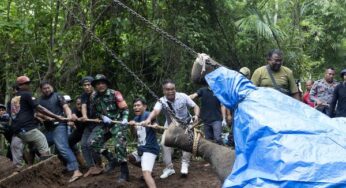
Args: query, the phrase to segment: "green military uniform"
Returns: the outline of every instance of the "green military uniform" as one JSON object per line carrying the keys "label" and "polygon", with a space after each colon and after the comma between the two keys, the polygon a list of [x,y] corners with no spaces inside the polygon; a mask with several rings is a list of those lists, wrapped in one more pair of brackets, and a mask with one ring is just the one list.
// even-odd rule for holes
{"label": "green military uniform", "polygon": [[[121,121],[126,119],[127,120],[129,112],[126,104],[122,97],[121,92],[110,89],[107,89],[103,94],[97,93],[94,97],[93,95],[92,104],[96,116],[102,119],[102,116],[106,116],[113,120]],[[94,151],[101,152],[104,148],[105,143],[109,138],[113,137],[115,142],[115,151],[117,162],[121,163],[122,162],[126,162],[127,154],[126,148],[127,144],[126,139],[127,125],[115,124],[110,125],[112,126],[105,126],[96,130],[95,135],[91,142],[91,146]],[[118,102],[125,103],[126,108],[120,108]]]}
{"label": "green military uniform", "polygon": [[[272,71],[272,74],[275,80],[277,85],[282,88],[287,90],[291,94],[297,93],[298,91],[297,84],[296,86],[292,71],[288,68],[284,66],[281,66],[278,72],[276,72]],[[256,69],[252,76],[251,80],[253,84],[259,87],[269,87],[274,88],[273,83],[271,79],[267,69],[266,66],[259,67],[261,68]]]}

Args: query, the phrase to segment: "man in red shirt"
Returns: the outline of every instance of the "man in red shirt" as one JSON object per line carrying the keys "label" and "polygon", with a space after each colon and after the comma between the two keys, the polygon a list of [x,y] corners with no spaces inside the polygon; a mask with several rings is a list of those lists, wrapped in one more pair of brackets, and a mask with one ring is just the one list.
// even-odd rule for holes
{"label": "man in red shirt", "polygon": [[310,91],[314,83],[314,81],[312,80],[307,80],[306,83],[306,91],[303,96],[303,102],[307,104],[312,107],[314,107],[314,101],[313,103],[310,99]]}

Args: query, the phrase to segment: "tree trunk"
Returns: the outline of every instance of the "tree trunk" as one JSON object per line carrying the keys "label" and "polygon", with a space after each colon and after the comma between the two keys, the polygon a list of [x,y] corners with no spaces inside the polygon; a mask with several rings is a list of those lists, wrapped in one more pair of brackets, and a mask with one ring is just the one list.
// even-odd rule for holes
{"label": "tree trunk", "polygon": [[273,21],[273,25],[275,26],[277,22],[278,15],[279,9],[279,5],[278,0],[275,0],[275,13]]}
{"label": "tree trunk", "polygon": [[[50,37],[50,50],[47,55],[48,63],[49,61],[48,69],[44,77],[44,80],[50,81],[54,80],[54,74],[56,70],[56,66],[54,60],[55,57],[60,57],[56,54],[59,54],[58,50],[55,55],[54,51],[55,41],[55,36],[57,28],[59,15],[60,8],[60,4],[59,1],[56,1],[55,10],[56,11],[54,17],[52,16],[51,20]],[[54,10],[54,5],[53,0],[51,2],[51,9]],[[54,86],[54,83],[53,84]]]}
{"label": "tree trunk", "polygon": [[[219,145],[215,143],[209,141],[203,138],[201,138],[198,145],[197,152],[197,156],[199,156],[211,164],[213,170],[217,175],[219,179],[223,182],[231,172],[235,159],[235,155],[234,151],[227,147]],[[181,128],[176,126],[172,123],[169,128],[165,132],[162,138],[163,144],[169,147],[176,147],[185,151],[192,152],[192,148],[193,148],[192,144],[189,140],[188,135],[184,133],[185,131]]]}

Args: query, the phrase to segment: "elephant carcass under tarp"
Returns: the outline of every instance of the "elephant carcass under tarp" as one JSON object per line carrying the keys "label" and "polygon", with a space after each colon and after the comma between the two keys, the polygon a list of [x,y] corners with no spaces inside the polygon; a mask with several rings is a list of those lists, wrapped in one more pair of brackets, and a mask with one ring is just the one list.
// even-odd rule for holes
{"label": "elephant carcass under tarp", "polygon": [[234,109],[234,129],[236,157],[232,172],[224,182],[223,187],[346,187],[346,125],[344,120],[340,120],[332,119],[307,105],[281,93],[271,88],[258,88],[242,75],[234,71],[221,67],[206,75],[206,80],[208,84],[221,103],[230,109]]}

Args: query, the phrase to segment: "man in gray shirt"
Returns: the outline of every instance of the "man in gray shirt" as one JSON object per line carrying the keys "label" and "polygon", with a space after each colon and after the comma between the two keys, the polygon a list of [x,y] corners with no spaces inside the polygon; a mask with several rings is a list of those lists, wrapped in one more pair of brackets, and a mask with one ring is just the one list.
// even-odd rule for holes
{"label": "man in gray shirt", "polygon": [[[148,118],[142,123],[148,124],[159,115],[162,109],[164,110],[165,118],[166,116],[166,121],[164,126],[167,127],[171,124],[172,120],[169,113],[166,109],[170,109],[171,112],[181,121],[187,123],[191,123],[191,116],[189,112],[189,108],[193,108],[194,112],[192,119],[197,120],[199,116],[200,109],[193,100],[191,100],[189,96],[183,93],[177,92],[176,93],[175,84],[172,80],[165,80],[162,85],[164,96],[160,98],[160,102],[156,103],[153,110],[150,114]],[[173,168],[172,157],[173,148],[167,147],[163,145],[162,147],[163,155],[163,160],[166,166],[167,167],[163,170],[163,174],[159,177],[163,179],[175,173]],[[188,168],[191,156],[191,153],[183,151],[181,173],[185,177],[188,173]],[[166,108],[163,108],[164,104]]]}

